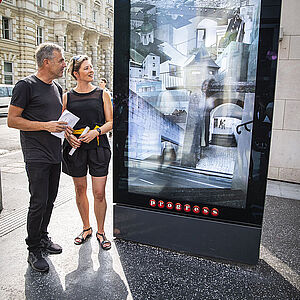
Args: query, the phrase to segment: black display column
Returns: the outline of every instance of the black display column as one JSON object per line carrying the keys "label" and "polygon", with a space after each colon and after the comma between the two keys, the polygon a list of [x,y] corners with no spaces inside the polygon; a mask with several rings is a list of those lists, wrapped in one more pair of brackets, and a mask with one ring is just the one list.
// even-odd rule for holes
{"label": "black display column", "polygon": [[276,73],[281,0],[221,1],[155,1],[115,0],[114,81],[114,236],[118,238],[196,255],[225,259],[253,264],[258,262],[268,167]]}

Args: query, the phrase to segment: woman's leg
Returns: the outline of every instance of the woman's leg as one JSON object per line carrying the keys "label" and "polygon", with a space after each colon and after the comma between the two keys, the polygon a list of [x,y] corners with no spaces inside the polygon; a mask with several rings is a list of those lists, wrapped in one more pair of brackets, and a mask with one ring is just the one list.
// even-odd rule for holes
{"label": "woman's leg", "polygon": [[[87,229],[90,228],[89,217],[89,204],[87,196],[87,180],[86,176],[82,177],[73,177],[73,181],[75,186],[76,199],[76,203],[83,223],[83,229]],[[84,237],[85,239],[86,235],[91,234],[91,230],[89,231],[85,231],[83,234],[83,239]]]}
{"label": "woman's leg", "polygon": [[94,210],[97,222],[98,228],[98,232],[100,233],[104,233],[104,225],[107,206],[106,202],[105,193],[105,188],[106,184],[107,176],[101,177],[93,177],[92,175],[92,187],[94,198]]}

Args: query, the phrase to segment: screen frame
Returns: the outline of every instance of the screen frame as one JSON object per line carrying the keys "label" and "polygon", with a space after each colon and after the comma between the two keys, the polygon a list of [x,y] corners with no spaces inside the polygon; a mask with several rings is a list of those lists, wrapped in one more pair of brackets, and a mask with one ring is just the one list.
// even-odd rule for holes
{"label": "screen frame", "polygon": [[[247,193],[246,205],[245,209],[226,207],[215,205],[199,204],[200,207],[217,208],[220,212],[217,217],[210,215],[187,213],[182,211],[170,210],[166,208],[152,207],[148,204],[152,197],[130,193],[126,184],[128,177],[128,158],[126,154],[126,140],[128,133],[128,109],[129,85],[129,60],[130,38],[130,0],[115,0],[114,44],[114,128],[113,147],[114,151],[113,166],[114,173],[113,192],[114,203],[121,205],[155,211],[198,218],[211,219],[218,221],[249,225],[261,228],[262,223],[265,200],[271,138],[272,124],[266,126],[260,116],[266,115],[266,105],[274,102],[277,63],[278,59],[278,44],[280,24],[281,0],[270,1],[266,0],[261,0],[260,24],[255,94],[254,113],[254,119],[252,132],[251,153]],[[270,49],[277,59],[273,60],[266,59],[266,49]],[[273,38],[270,43],[267,37],[271,35],[269,30],[273,31]],[[188,203],[174,200],[176,202],[183,204]],[[265,74],[266,67],[270,73]],[[167,200],[161,198],[157,200]]]}

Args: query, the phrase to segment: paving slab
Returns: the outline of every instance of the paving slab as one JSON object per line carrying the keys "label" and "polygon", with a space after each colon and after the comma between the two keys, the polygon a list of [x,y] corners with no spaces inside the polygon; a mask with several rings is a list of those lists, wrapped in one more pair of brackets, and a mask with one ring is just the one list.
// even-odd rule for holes
{"label": "paving slab", "polygon": [[[28,299],[47,300],[116,299],[120,300],[139,299],[258,299],[300,299],[299,240],[300,186],[269,181],[267,198],[263,229],[260,260],[256,267],[199,257],[191,256],[145,245],[114,239],[111,250],[106,252],[101,249],[94,235],[88,242],[81,246],[73,245],[74,238],[81,231],[82,225],[76,205],[72,178],[62,174],[59,192],[49,228],[50,233],[54,241],[62,245],[64,253],[45,257],[51,266],[48,274],[41,274],[32,270],[26,262],[27,252],[24,240],[26,236],[26,217],[29,197],[27,180],[21,152],[12,144],[13,151],[0,156],[0,167],[5,169],[2,173],[2,181],[4,209],[0,215],[0,299]],[[111,169],[107,184],[108,211],[105,224],[107,235],[111,240],[113,236],[112,219],[112,174]],[[96,222],[93,212],[93,205],[90,180],[89,189],[91,225],[96,230]],[[4,233],[1,237],[1,229]]]}
{"label": "paving slab", "polygon": [[259,260],[259,263],[255,267],[240,264],[236,264],[190,256],[148,246],[117,240],[116,245],[120,258],[132,295],[134,299],[166,299],[187,300],[210,299],[230,299],[234,300],[243,299],[288,299],[293,300],[300,299],[300,292],[277,272],[272,268],[263,260]]}
{"label": "paving slab", "polygon": [[299,233],[300,225],[300,220],[299,216],[300,212],[300,201],[298,200],[282,198],[274,196],[268,196],[265,207],[262,235],[262,240],[261,244],[271,252],[275,256],[290,267],[292,269],[300,276],[300,237]]}
{"label": "paving slab", "polygon": [[[0,238],[1,247],[0,258],[0,273],[2,277],[0,285],[0,299],[91,299],[132,299],[125,276],[121,267],[117,250],[113,242],[111,251],[105,251],[99,246],[94,233],[92,238],[81,246],[74,245],[74,237],[78,235],[82,228],[80,217],[76,204],[72,180],[67,176],[63,176],[60,191],[57,200],[63,203],[54,209],[49,227],[49,231],[54,241],[60,244],[63,248],[62,254],[45,256],[51,268],[48,274],[43,274],[33,271],[27,264],[27,253],[25,241],[26,233],[25,224]],[[112,239],[112,212],[111,175],[107,183],[108,187],[107,192],[108,206],[107,217],[105,226],[108,238]],[[96,231],[96,220],[93,214],[92,204],[90,206],[91,225]],[[90,187],[87,194],[92,200],[92,193]],[[26,213],[21,217],[26,221]],[[89,187],[91,183],[89,179]]]}

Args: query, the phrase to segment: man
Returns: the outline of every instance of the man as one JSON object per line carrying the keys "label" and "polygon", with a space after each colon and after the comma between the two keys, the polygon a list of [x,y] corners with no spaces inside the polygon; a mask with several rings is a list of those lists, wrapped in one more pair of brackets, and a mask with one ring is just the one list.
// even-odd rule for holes
{"label": "man", "polygon": [[[113,99],[112,94],[108,88],[106,88],[107,82],[108,81],[104,78],[100,78],[100,82],[99,84],[100,88],[107,92],[109,95],[113,106]],[[109,136],[111,139],[112,135],[112,131],[113,130],[109,131]]]}
{"label": "man", "polygon": [[105,90],[106,88],[107,80],[104,78],[100,78],[100,82],[99,85],[101,88],[101,89]]}
{"label": "man", "polygon": [[106,89],[107,81],[105,78],[100,78],[100,82],[99,84],[100,88],[104,90],[110,95],[111,101],[113,101],[112,95],[109,89],[107,87]]}
{"label": "man", "polygon": [[58,254],[62,252],[62,248],[58,245],[52,242],[48,235],[47,229],[50,219],[54,203],[57,193],[61,170],[61,140],[50,133],[53,132],[71,131],[70,127],[66,127],[66,123],[57,121],[62,111],[62,87],[53,81],[62,76],[66,64],[63,55],[63,51],[61,47],[57,45],[49,43],[45,43],[40,45],[36,51],[36,60],[38,67],[38,71],[33,75],[31,75],[17,82],[14,88],[8,115],[8,126],[13,128],[20,129],[20,139],[29,183],[30,201],[29,209],[27,219],[27,235],[26,242],[29,250],[28,261],[32,268],[41,272],[47,272],[49,269],[49,265],[42,255],[42,250],[46,251],[53,254]]}

